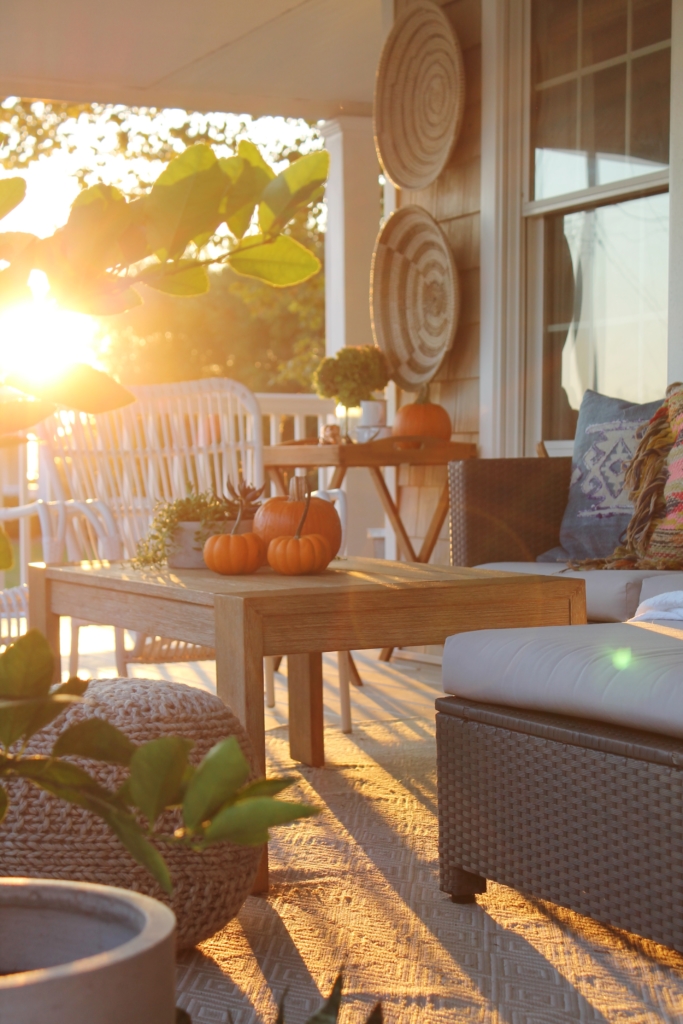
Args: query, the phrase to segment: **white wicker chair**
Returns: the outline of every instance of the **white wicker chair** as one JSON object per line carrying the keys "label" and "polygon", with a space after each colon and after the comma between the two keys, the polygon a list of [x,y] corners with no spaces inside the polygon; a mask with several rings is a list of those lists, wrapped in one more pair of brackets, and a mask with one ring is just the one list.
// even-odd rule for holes
{"label": "white wicker chair", "polygon": [[[95,499],[107,508],[120,540],[119,550],[109,557],[132,558],[140,540],[146,536],[157,502],[186,497],[190,490],[198,492],[210,489],[225,495],[228,476],[235,482],[240,474],[259,487],[263,482],[263,451],[261,413],[256,397],[244,385],[224,377],[189,382],[131,387],[137,401],[121,409],[98,415],[58,411],[39,426],[41,490],[43,497],[80,500]],[[116,630],[117,671],[125,677],[130,663],[159,663],[213,658],[214,650],[171,639],[137,634],[132,651],[125,648],[123,631]],[[85,550],[92,545],[92,535],[87,538],[69,522],[65,533],[69,561],[89,557]],[[71,671],[77,669],[79,628],[89,623],[73,622]],[[110,543],[109,525],[100,523],[99,544]],[[97,530],[95,515],[91,515],[90,528]]]}
{"label": "white wicker chair", "polygon": [[[58,502],[49,503],[40,500],[19,506],[0,508],[0,524],[38,517],[40,522],[43,560],[49,564],[57,564],[61,561],[64,548],[68,503]],[[0,648],[4,649],[26,631],[28,619],[28,585],[22,581],[19,585],[0,590]]]}

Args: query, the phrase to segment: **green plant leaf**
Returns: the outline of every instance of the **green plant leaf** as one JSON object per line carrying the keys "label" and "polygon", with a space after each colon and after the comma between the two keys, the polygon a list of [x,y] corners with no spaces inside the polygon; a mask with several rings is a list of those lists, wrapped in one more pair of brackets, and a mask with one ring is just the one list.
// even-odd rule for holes
{"label": "green plant leaf", "polygon": [[260,779],[253,782],[241,789],[237,795],[237,800],[241,801],[258,797],[273,797],[292,785],[297,781],[293,776],[273,779]]}
{"label": "green plant leaf", "polygon": [[274,176],[274,172],[263,160],[257,148],[250,143],[241,146],[246,156],[222,158],[219,162],[222,170],[231,183],[221,203],[221,212],[234,236],[241,239],[250,225],[253,212],[265,188]]}
{"label": "green plant leaf", "polygon": [[17,400],[10,400],[5,402],[0,402],[0,435],[24,431],[43,420],[54,411],[54,405],[45,401]]}
{"label": "green plant leaf", "polygon": [[88,683],[73,676],[71,679],[52,690],[47,698],[34,702],[34,708],[32,712],[30,707],[26,707],[27,717],[20,735],[25,738],[29,738],[54,720],[67,709],[70,703],[78,702],[87,689]]}
{"label": "green plant leaf", "polygon": [[12,773],[28,779],[34,784],[60,798],[82,807],[103,819],[135,859],[149,871],[166,892],[171,892],[172,888],[168,869],[162,857],[153,845],[148,841],[139,825],[121,804],[118,795],[104,788],[85,771],[72,763],[41,756],[16,759],[12,763]]}
{"label": "green plant leaf", "polygon": [[32,234],[24,232],[5,232],[0,234],[0,259],[12,262],[26,253],[28,249],[38,241],[38,237]]}
{"label": "green plant leaf", "polygon": [[20,738],[28,738],[41,728],[56,718],[67,708],[68,704],[79,701],[78,697],[58,695],[43,698],[11,699],[0,699],[0,744],[6,748],[10,747]]}
{"label": "green plant leaf", "polygon": [[13,552],[11,542],[4,526],[0,523],[0,571],[10,570],[13,566],[14,562]]}
{"label": "green plant leaf", "polygon": [[67,224],[57,234],[61,253],[72,266],[83,267],[88,276],[121,263],[121,255],[118,242],[130,225],[130,214],[125,197],[116,187],[99,183],[81,191],[73,202]]}
{"label": "green plant leaf", "polygon": [[12,773],[27,779],[56,796],[92,811],[100,816],[107,807],[118,807],[118,800],[115,794],[103,787],[83,769],[73,763],[39,755],[13,759],[10,763]]}
{"label": "green plant leaf", "polygon": [[156,181],[147,199],[150,224],[155,244],[155,250],[161,259],[176,258],[183,254],[188,243],[196,238],[215,231],[223,218],[219,208],[229,183],[209,145],[198,144],[190,147],[171,161]]}
{"label": "green plant leaf", "polygon": [[27,378],[17,375],[8,375],[7,381],[12,386],[41,399],[67,408],[93,414],[108,412],[131,403],[136,400],[133,394],[108,375],[84,363],[76,363],[69,367],[58,376],[39,384],[33,383]]}
{"label": "green plant leaf", "polygon": [[275,172],[265,160],[257,146],[249,140],[243,139],[238,143],[238,156],[245,160],[255,168],[262,170],[268,180],[272,180],[275,176]]}
{"label": "green plant leaf", "polygon": [[343,985],[343,977],[341,972],[337,977],[330,995],[320,1010],[309,1018],[307,1024],[334,1024],[337,1020],[339,1015],[340,1009]]}
{"label": "green plant leaf", "polygon": [[278,233],[292,218],[300,208],[308,205],[314,197],[319,198],[329,170],[329,153],[323,150],[306,155],[293,162],[270,182],[263,193],[259,207],[259,226],[264,235],[272,235]]}
{"label": "green plant leaf", "polygon": [[26,182],[24,178],[18,177],[10,178],[0,179],[0,218],[4,218],[13,209],[21,203],[25,196],[26,192]]}
{"label": "green plant leaf", "polygon": [[224,808],[218,812],[205,832],[207,842],[229,841],[238,844],[252,846],[260,845],[268,841],[268,828],[286,824],[298,819],[317,815],[320,811],[315,807],[276,800],[266,797],[260,797],[239,802]]}
{"label": "green plant leaf", "polygon": [[3,821],[7,813],[9,806],[9,798],[7,792],[4,788],[0,786],[0,822]]}
{"label": "green plant leaf", "polygon": [[179,296],[187,296],[203,294],[209,291],[210,284],[207,269],[191,260],[179,260],[177,261],[151,265],[140,272],[135,279],[155,289],[168,294]]}
{"label": "green plant leaf", "polygon": [[135,805],[140,808],[152,827],[161,813],[166,807],[175,805],[183,801],[182,786],[188,762],[188,754],[193,745],[192,741],[177,736],[169,736],[150,741],[138,747],[131,759],[128,792]]}
{"label": "green plant leaf", "polygon": [[321,263],[313,253],[290,236],[282,235],[269,242],[264,242],[262,234],[246,237],[238,248],[229,255],[228,262],[231,268],[241,275],[260,279],[276,287],[285,287],[306,281],[320,270]]}
{"label": "green plant leaf", "polygon": [[135,860],[147,869],[166,893],[172,894],[172,882],[168,868],[162,856],[156,848],[146,837],[133,817],[126,812],[115,808],[104,808],[101,813],[102,817]]}
{"label": "green plant leaf", "polygon": [[183,801],[183,818],[187,827],[194,829],[210,817],[227,802],[233,800],[249,776],[250,768],[235,737],[231,737],[215,745],[206,755],[196,770],[186,790]]}
{"label": "green plant leaf", "polygon": [[52,750],[53,756],[63,756],[74,755],[112,764],[128,766],[137,748],[121,731],[105,720],[98,718],[90,718],[68,727],[57,739]]}
{"label": "green plant leaf", "polygon": [[27,698],[46,697],[49,692],[53,674],[54,658],[46,639],[38,630],[31,629],[3,652],[0,656],[0,698]]}

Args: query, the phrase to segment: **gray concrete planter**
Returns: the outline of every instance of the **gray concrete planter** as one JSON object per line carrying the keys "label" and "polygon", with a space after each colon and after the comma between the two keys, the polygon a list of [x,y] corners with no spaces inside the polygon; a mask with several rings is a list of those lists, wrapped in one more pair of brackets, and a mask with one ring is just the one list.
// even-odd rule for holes
{"label": "gray concrete planter", "polygon": [[175,1017],[175,918],[171,911],[158,901],[131,891],[88,883],[11,878],[1,878],[0,883],[0,1021],[21,1024],[173,1024]]}
{"label": "gray concrete planter", "polygon": [[[167,559],[168,567],[172,569],[184,569],[205,568],[202,551],[204,546],[195,538],[202,525],[198,522],[180,522],[175,530],[171,550]],[[250,532],[253,527],[253,518],[240,523],[238,533]],[[234,520],[228,520],[223,525],[223,529],[219,532],[230,533],[234,525]]]}

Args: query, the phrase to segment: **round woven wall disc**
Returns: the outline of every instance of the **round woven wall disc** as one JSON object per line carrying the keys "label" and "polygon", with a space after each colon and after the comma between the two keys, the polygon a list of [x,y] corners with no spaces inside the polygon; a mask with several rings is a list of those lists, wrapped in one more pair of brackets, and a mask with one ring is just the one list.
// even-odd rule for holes
{"label": "round woven wall disc", "polygon": [[394,25],[385,43],[377,72],[374,105],[374,125],[376,148],[385,173],[397,187],[408,189],[419,189],[429,186],[444,169],[456,143],[462,126],[465,96],[465,79],[462,52],[457,36],[442,9],[430,0],[415,0]]}
{"label": "round woven wall disc", "polygon": [[460,292],[457,271],[449,244],[441,228],[427,212],[418,206],[406,206],[388,218],[378,237],[372,262],[370,303],[374,339],[387,358],[391,376],[404,390],[415,391],[434,376],[454,340],[460,311]]}

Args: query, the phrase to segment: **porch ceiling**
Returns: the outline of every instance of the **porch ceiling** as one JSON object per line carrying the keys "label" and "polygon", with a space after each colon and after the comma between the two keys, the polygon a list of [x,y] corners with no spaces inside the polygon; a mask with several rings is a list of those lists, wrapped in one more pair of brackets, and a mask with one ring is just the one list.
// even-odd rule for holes
{"label": "porch ceiling", "polygon": [[370,115],[375,71],[382,43],[381,0],[125,0],[97,3],[92,0],[4,0],[3,31],[0,37],[0,95],[173,107],[306,117],[310,119],[330,118],[339,114]]}

